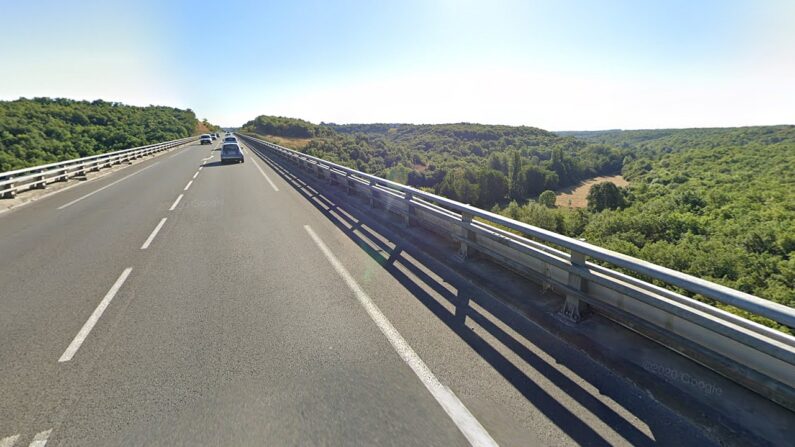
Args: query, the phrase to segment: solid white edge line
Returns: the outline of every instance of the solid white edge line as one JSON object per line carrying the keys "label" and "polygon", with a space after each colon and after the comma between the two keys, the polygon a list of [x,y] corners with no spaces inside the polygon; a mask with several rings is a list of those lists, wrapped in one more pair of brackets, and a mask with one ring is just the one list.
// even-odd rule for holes
{"label": "solid white edge line", "polygon": [[20,435],[18,434],[10,436],[0,439],[0,447],[13,447]]}
{"label": "solid white edge line", "polygon": [[116,184],[133,176],[138,174],[143,171],[152,167],[161,161],[156,162],[122,178],[111,183],[81,197],[65,204],[57,208],[59,210],[66,208],[76,203]]}
{"label": "solid white edge line", "polygon": [[160,230],[166,221],[168,219],[164,217],[161,220],[149,236],[141,247],[141,250],[144,250],[148,248]]}
{"label": "solid white edge line", "polygon": [[46,445],[49,436],[52,431],[52,429],[40,432],[35,435],[33,441],[29,445],[29,447],[43,447]]}
{"label": "solid white edge line", "polygon": [[185,194],[180,194],[169,209],[169,211],[173,211],[179,203],[183,197],[184,195]]}
{"label": "solid white edge line", "polygon": [[254,158],[251,158],[252,161],[254,165],[271,186],[275,192],[279,192],[278,188],[275,184],[270,178],[258,164]]}
{"label": "solid white edge line", "polygon": [[118,291],[126,280],[133,268],[128,266],[121,274],[94,311],[67,348],[57,362],[69,362],[80,347]]}
{"label": "solid white edge line", "polygon": [[360,303],[399,355],[412,370],[449,416],[472,446],[497,446],[496,442],[479,422],[451,390],[440,382],[428,367],[359,285],[347,270],[309,225],[304,225],[304,228],[324,255],[355,295]]}
{"label": "solid white edge line", "polygon": [[184,191],[187,191],[192,184],[193,182],[193,180],[190,180],[187,184],[184,189]]}

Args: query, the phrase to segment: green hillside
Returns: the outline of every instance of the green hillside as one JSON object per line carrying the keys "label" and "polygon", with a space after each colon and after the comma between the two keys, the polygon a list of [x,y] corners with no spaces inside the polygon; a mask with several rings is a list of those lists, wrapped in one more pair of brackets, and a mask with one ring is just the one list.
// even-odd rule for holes
{"label": "green hillside", "polygon": [[495,126],[475,124],[413,125],[401,124],[341,125],[327,124],[317,125],[287,118],[260,116],[243,126],[242,130],[260,135],[312,138],[302,149],[307,153],[407,184],[428,189],[461,201],[488,208],[514,200],[523,201],[537,196],[545,190],[574,184],[583,179],[602,174],[619,172],[624,154],[620,150],[601,144],[591,144],[573,138],[563,137],[532,127]]}
{"label": "green hillside", "polygon": [[192,111],[160,106],[138,107],[97,100],[92,102],[62,99],[36,98],[11,101],[0,101],[0,172],[91,155],[104,152],[143,145],[190,136],[197,130],[198,121]]}
{"label": "green hillside", "polygon": [[[301,150],[307,153],[486,208],[523,221],[722,284],[795,308],[795,126],[774,126],[716,129],[689,129],[551,133],[537,128],[465,124],[424,125],[384,124],[320,125],[280,118],[282,125],[306,126],[300,134],[311,139]],[[597,175],[619,173],[631,182],[627,188],[600,186],[592,188],[587,209],[555,208],[552,193],[541,195],[544,190],[560,188]],[[279,134],[279,129],[273,126],[266,132],[250,123],[242,130],[261,135]],[[791,330],[753,316],[755,320],[787,331]],[[257,117],[261,124],[271,117]]]}

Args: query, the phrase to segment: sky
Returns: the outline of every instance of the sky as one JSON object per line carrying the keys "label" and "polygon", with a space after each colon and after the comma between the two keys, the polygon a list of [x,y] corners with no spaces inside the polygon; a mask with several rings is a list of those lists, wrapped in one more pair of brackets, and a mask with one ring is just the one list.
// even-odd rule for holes
{"label": "sky", "polygon": [[315,122],[358,123],[384,122],[419,123],[473,122],[533,126],[551,130],[581,130],[795,124],[795,0],[599,0],[490,0],[250,1],[86,0],[0,0],[4,17],[0,32],[0,100],[46,96],[116,101],[138,105],[158,104],[191,109],[200,117],[222,126],[238,126],[262,114],[296,117]]}

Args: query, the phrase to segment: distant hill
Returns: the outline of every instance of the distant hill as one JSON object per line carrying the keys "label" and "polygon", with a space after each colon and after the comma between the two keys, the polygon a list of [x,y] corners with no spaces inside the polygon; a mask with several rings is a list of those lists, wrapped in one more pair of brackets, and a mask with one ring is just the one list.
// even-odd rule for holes
{"label": "distant hill", "polygon": [[536,196],[545,190],[573,184],[583,179],[602,174],[612,174],[620,172],[623,155],[618,149],[559,136],[538,128],[465,123],[430,125],[394,124],[314,124],[301,120],[279,117],[260,116],[244,125],[242,130],[263,136],[311,139],[300,150],[368,172],[415,186],[426,188],[462,201],[489,208],[512,199],[523,200]]}
{"label": "distant hill", "polygon": [[90,155],[190,136],[198,129],[198,122],[193,111],[160,106],[139,107],[98,100],[90,102],[64,99],[36,98],[11,101],[0,101],[0,172]]}
{"label": "distant hill", "polygon": [[[303,124],[309,129],[301,151],[496,211],[513,218],[703,278],[795,308],[795,126],[770,126],[705,129],[618,130],[553,133],[531,127],[496,126],[464,123],[435,125],[390,124]],[[541,191],[575,184],[583,179],[620,173],[632,183],[619,191],[623,197],[617,209],[549,207],[534,201]],[[716,304],[722,308],[790,333],[794,330],[725,305]],[[251,125],[242,130],[255,131]]]}

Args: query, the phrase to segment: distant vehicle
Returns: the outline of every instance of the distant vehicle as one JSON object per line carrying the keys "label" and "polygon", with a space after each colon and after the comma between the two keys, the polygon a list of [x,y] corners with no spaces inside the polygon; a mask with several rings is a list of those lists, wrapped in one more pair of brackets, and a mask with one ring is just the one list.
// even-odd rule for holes
{"label": "distant vehicle", "polygon": [[212,144],[213,139],[212,138],[209,134],[202,134],[200,138],[200,142],[202,145],[207,144]]}
{"label": "distant vehicle", "polygon": [[221,163],[225,164],[232,161],[242,163],[244,162],[244,156],[241,149],[239,145],[235,142],[236,143],[224,143],[222,147],[221,154]]}
{"label": "distant vehicle", "polygon": [[237,144],[238,142],[237,138],[233,136],[226,136],[224,139],[223,143],[225,144],[228,143],[233,143]]}
{"label": "distant vehicle", "polygon": [[214,133],[210,135],[212,139],[212,140],[216,140],[217,138],[217,134]]}

